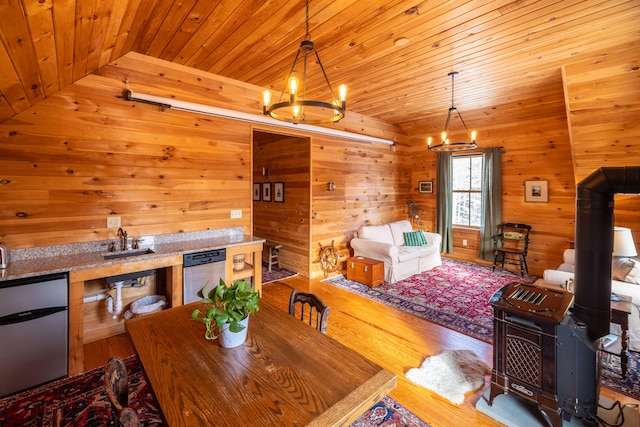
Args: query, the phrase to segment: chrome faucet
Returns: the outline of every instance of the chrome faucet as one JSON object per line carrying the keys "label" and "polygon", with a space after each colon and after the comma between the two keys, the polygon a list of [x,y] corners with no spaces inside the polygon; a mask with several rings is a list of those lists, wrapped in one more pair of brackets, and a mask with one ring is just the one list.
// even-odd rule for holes
{"label": "chrome faucet", "polygon": [[120,249],[123,250],[127,250],[127,232],[125,231],[120,227],[117,233],[117,237],[120,237]]}

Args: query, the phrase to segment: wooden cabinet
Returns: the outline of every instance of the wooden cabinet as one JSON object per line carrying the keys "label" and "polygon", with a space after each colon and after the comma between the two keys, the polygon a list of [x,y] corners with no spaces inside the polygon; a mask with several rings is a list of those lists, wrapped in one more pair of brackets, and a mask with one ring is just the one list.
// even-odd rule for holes
{"label": "wooden cabinet", "polygon": [[373,288],[374,287],[384,283],[384,263],[381,261],[369,258],[359,256],[349,258],[347,262],[347,279],[364,284]]}

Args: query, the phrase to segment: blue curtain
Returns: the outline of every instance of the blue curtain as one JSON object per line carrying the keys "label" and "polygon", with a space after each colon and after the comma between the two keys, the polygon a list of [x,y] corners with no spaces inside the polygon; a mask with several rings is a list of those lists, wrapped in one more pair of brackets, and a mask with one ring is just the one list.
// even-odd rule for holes
{"label": "blue curtain", "polygon": [[452,167],[452,152],[436,152],[436,177],[437,191],[436,206],[437,210],[436,215],[436,232],[442,236],[442,243],[441,252],[446,253],[453,253],[452,214],[452,190],[453,180]]}
{"label": "blue curtain", "polygon": [[480,233],[479,259],[493,260],[493,245],[491,237],[496,231],[498,225],[502,220],[502,197],[501,174],[501,147],[496,148],[488,148],[482,150],[483,156],[482,199],[482,213]]}

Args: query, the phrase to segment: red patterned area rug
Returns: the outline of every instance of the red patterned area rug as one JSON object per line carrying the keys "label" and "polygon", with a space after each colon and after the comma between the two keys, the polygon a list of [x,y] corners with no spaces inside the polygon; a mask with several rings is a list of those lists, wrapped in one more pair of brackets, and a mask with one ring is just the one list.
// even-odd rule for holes
{"label": "red patterned area rug", "polygon": [[488,343],[492,343],[493,311],[488,302],[493,293],[511,282],[534,283],[537,277],[526,274],[523,279],[519,274],[497,268],[494,273],[492,267],[473,263],[443,258],[443,265],[401,281],[393,285],[385,283],[374,288],[346,279],[342,276],[326,279],[325,282],[362,295],[390,306],[406,311],[429,321],[454,330]]}
{"label": "red patterned area rug", "polygon": [[[101,427],[106,426],[115,427],[111,417],[111,406],[106,394],[103,381],[104,368],[100,367],[74,377],[59,380],[24,392],[0,399],[0,427]],[[130,405],[138,413],[143,425],[148,427],[164,425],[155,400],[147,383],[136,356],[129,356],[125,360],[129,375]],[[429,427],[429,425],[387,395],[353,423],[353,427],[374,427],[378,426],[393,427]]]}
{"label": "red patterned area rug", "polygon": [[[104,368],[100,367],[76,376],[55,381],[47,384],[0,400],[0,426],[5,427],[27,426],[32,427],[95,426],[115,426],[111,417],[111,405],[107,397],[103,380]],[[130,406],[135,409],[145,426],[159,426],[163,424],[154,398],[147,383],[136,356],[130,356],[124,359],[128,372]]]}
{"label": "red patterned area rug", "polygon": [[[386,283],[374,288],[337,276],[323,281],[412,314],[432,322],[488,343],[492,343],[493,317],[493,310],[488,301],[495,291],[514,281],[533,283],[538,278],[528,274],[522,279],[519,274],[500,269],[492,271],[492,267],[468,262],[443,258],[443,265],[391,285]],[[621,378],[620,358],[616,356],[601,357],[602,366],[601,385],[610,389],[640,400],[640,378],[637,371],[640,366],[640,353],[628,351],[628,370],[625,379]]]}

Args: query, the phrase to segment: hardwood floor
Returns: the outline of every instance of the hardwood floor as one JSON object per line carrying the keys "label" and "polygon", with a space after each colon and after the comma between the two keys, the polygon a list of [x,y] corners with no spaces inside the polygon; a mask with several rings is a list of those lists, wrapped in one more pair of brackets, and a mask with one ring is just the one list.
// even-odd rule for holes
{"label": "hardwood floor", "polygon": [[[489,377],[486,378],[485,387],[476,393],[467,395],[464,404],[457,406],[431,392],[408,381],[403,374],[410,368],[419,366],[426,357],[439,353],[445,349],[470,349],[490,365],[492,364],[492,346],[454,331],[423,320],[404,312],[375,302],[363,297],[318,281],[298,276],[284,281],[267,284],[263,288],[263,298],[287,311],[290,292],[292,288],[317,294],[331,309],[328,326],[328,335],[396,374],[398,378],[398,385],[389,395],[433,426],[502,426],[502,424],[475,409],[475,404],[489,384]],[[85,370],[104,365],[112,355],[124,357],[134,353],[125,334],[85,345]],[[623,403],[640,403],[628,397],[602,388],[601,395],[613,400],[619,400]]]}

